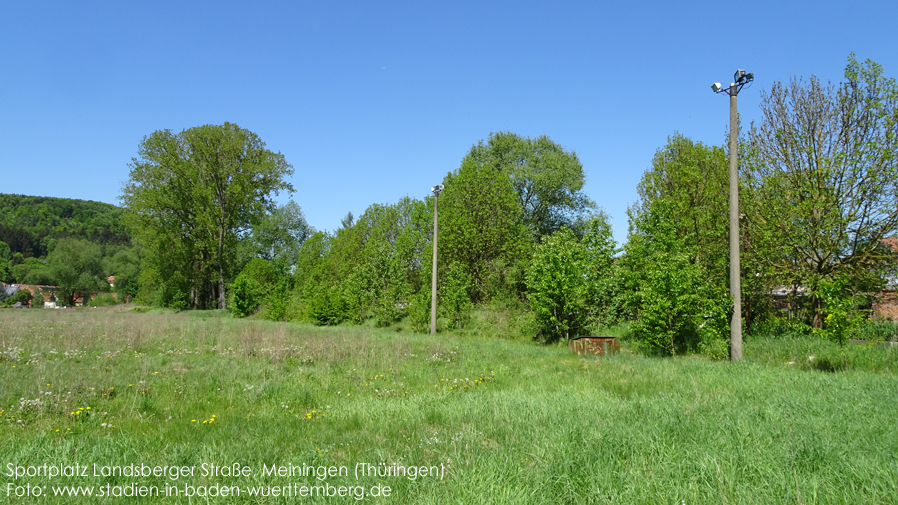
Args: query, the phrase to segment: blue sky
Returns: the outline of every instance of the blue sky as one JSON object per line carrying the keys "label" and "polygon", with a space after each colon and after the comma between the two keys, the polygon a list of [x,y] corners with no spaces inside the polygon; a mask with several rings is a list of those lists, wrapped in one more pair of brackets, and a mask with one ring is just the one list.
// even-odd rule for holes
{"label": "blue sky", "polygon": [[297,201],[314,227],[333,231],[348,210],[359,216],[371,203],[393,203],[405,195],[422,198],[453,169],[473,144],[498,130],[534,137],[543,134],[578,154],[587,175],[586,193],[611,216],[616,240],[626,240],[626,208],[637,200],[636,186],[655,153],[675,131],[707,144],[724,145],[728,118],[728,99],[709,90],[713,81],[729,83],[737,67],[755,73],[756,83],[739,94],[739,110],[746,124],[759,118],[760,93],[777,80],[813,75],[838,83],[850,52],[884,65],[887,76],[898,76],[894,21],[898,16],[898,2],[874,0],[853,6],[843,1],[771,2],[495,2],[482,1],[152,2],[6,2],[0,16],[0,192],[116,202],[141,138],[161,128],[177,131],[203,124],[232,122],[257,133],[271,150],[282,152],[294,168],[295,194],[278,197]]}

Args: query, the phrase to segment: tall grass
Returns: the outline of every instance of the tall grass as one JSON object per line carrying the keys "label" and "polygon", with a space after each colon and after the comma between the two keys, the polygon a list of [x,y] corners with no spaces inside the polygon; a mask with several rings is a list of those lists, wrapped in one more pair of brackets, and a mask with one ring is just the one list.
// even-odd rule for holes
{"label": "tall grass", "polygon": [[[145,484],[318,484],[314,477],[260,476],[262,464],[355,466],[359,462],[446,467],[445,478],[329,477],[330,485],[390,485],[391,497],[364,500],[385,503],[742,503],[898,503],[898,426],[893,422],[898,390],[892,350],[870,346],[872,372],[859,365],[837,373],[822,373],[809,366],[787,364],[818,350],[771,339],[746,339],[745,362],[732,365],[698,358],[652,359],[625,352],[607,359],[583,359],[562,347],[452,333],[433,336],[357,327],[318,328],[281,323],[235,320],[217,313],[127,313],[85,309],[78,311],[0,311],[0,417],[0,461],[14,464],[183,465],[197,467],[197,475],[177,482],[155,477],[136,479]],[[256,472],[250,477],[200,477],[202,463],[249,465]],[[134,480],[123,477],[55,478],[55,485],[123,485]],[[209,499],[221,503],[294,503],[298,498]],[[49,486],[54,481],[32,476],[13,483]],[[66,498],[65,503],[98,503],[98,499]],[[29,503],[28,499],[12,497],[10,502]],[[340,498],[307,499],[327,503]],[[158,503],[160,498],[130,500]]]}

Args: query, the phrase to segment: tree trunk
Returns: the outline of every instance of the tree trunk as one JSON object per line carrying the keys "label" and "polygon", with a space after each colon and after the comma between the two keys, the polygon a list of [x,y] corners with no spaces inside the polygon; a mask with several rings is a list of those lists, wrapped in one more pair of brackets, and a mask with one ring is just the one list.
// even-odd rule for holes
{"label": "tree trunk", "polygon": [[822,328],[823,324],[822,307],[822,301],[819,297],[815,297],[813,300],[814,317],[813,318],[813,328]]}

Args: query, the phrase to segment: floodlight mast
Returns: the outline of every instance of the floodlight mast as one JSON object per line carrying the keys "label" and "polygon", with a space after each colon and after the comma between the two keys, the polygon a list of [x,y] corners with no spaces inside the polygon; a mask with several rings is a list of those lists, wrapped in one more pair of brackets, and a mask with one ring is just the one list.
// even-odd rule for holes
{"label": "floodlight mast", "polygon": [[434,220],[433,243],[432,279],[432,294],[430,334],[436,334],[436,318],[437,296],[437,241],[438,211],[437,206],[438,200],[438,196],[443,189],[444,185],[440,184],[430,188],[434,196]]}
{"label": "floodlight mast", "polygon": [[713,83],[712,90],[716,93],[727,93],[730,97],[730,125],[729,148],[729,184],[730,188],[729,209],[730,269],[730,292],[733,299],[733,312],[731,318],[731,329],[730,352],[731,361],[740,361],[742,357],[741,296],[741,276],[739,230],[738,167],[738,128],[737,95],[745,85],[753,82],[754,77],[752,73],[747,73],[742,69],[738,69],[734,75],[734,82],[727,88],[722,88],[720,83]]}

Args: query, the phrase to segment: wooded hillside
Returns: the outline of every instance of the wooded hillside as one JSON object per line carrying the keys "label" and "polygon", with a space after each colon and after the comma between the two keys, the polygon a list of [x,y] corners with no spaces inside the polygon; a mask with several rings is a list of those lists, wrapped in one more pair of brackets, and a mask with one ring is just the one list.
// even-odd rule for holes
{"label": "wooded hillside", "polygon": [[12,254],[19,252],[25,257],[46,257],[50,251],[55,240],[69,237],[82,239],[103,245],[113,244],[122,245],[130,242],[130,238],[120,219],[123,209],[107,203],[74,199],[4,194],[0,194],[0,241],[9,245]]}

